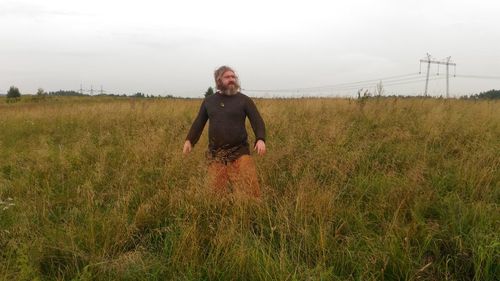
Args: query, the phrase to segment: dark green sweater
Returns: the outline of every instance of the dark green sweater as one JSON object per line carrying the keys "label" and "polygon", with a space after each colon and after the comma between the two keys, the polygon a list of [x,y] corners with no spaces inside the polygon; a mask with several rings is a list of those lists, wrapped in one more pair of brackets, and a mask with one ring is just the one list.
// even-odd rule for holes
{"label": "dark green sweater", "polygon": [[208,119],[209,121],[209,128],[208,135],[209,139],[208,154],[209,159],[224,162],[229,162],[233,161],[242,155],[250,154],[247,132],[245,126],[246,117],[248,117],[257,140],[261,140],[265,141],[265,124],[254,103],[249,97],[241,93],[232,96],[228,96],[218,93],[204,99],[202,103],[198,114],[191,127],[186,139],[190,141],[193,146],[197,143]]}

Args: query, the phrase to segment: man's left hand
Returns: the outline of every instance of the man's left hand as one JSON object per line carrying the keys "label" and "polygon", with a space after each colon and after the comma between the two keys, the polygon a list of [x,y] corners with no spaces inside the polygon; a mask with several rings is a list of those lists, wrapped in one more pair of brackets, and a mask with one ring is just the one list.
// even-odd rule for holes
{"label": "man's left hand", "polygon": [[257,151],[257,154],[262,156],[263,155],[266,153],[266,146],[264,141],[260,140],[258,140],[255,145],[254,150],[255,151]]}

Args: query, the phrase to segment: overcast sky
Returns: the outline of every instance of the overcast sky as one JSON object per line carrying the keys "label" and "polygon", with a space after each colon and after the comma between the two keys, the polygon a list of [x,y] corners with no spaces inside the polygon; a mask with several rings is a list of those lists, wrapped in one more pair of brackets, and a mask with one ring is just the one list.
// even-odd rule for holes
{"label": "overcast sky", "polygon": [[[462,1],[458,0],[417,0],[283,1],[261,0],[245,1],[203,0],[165,1],[43,0],[0,0],[0,93],[5,93],[11,85],[15,85],[24,93],[34,93],[40,87],[48,91],[59,90],[77,90],[103,87],[108,93],[127,94],[142,92],[147,94],[198,97],[213,83],[212,74],[216,67],[225,64],[232,66],[238,71],[243,88],[252,96],[323,95],[354,95],[357,87],[373,88],[376,82],[318,89],[314,91],[302,88],[333,85],[402,75],[395,80],[384,80],[386,93],[423,93],[425,82],[407,83],[425,77],[426,65],[422,65],[422,74],[418,76],[421,61],[428,51],[437,61],[449,57],[457,64],[456,73],[460,75],[500,76],[500,2],[493,0]],[[453,96],[500,88],[500,79],[450,78],[450,91]],[[442,94],[445,90],[445,79],[429,81],[429,94]],[[431,65],[431,78],[444,78],[445,68],[442,64],[436,77],[437,65]],[[291,88],[291,92],[254,92],[250,90],[271,90]]]}

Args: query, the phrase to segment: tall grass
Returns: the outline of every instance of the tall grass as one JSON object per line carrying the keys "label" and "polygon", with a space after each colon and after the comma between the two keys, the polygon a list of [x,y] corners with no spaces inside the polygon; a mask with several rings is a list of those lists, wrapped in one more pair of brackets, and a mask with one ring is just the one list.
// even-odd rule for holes
{"label": "tall grass", "polygon": [[500,103],[434,99],[373,99],[360,101],[341,99],[256,100],[266,122],[268,154],[264,157],[255,156],[264,197],[260,203],[242,199],[213,197],[205,184],[206,131],[190,157],[181,155],[182,144],[199,106],[199,100],[145,100],[90,98],[64,99],[0,105],[0,201],[11,202],[8,209],[0,206],[0,280],[478,280],[500,280]]}

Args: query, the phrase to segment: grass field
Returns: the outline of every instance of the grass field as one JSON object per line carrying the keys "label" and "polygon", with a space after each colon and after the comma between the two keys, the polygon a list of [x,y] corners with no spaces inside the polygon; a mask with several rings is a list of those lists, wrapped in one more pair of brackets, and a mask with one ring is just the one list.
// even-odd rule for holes
{"label": "grass field", "polygon": [[[40,102],[0,103],[0,280],[478,280],[500,280],[500,102],[433,99],[370,99],[366,100],[324,99],[255,100],[267,125],[267,156],[255,157],[264,196],[261,203],[231,198],[219,199],[212,197],[205,184],[206,165],[204,155],[207,145],[206,128],[199,143],[188,157],[181,155],[182,145],[201,100],[149,99],[115,99],[94,97],[50,99]],[[248,126],[251,144],[254,135]]]}

